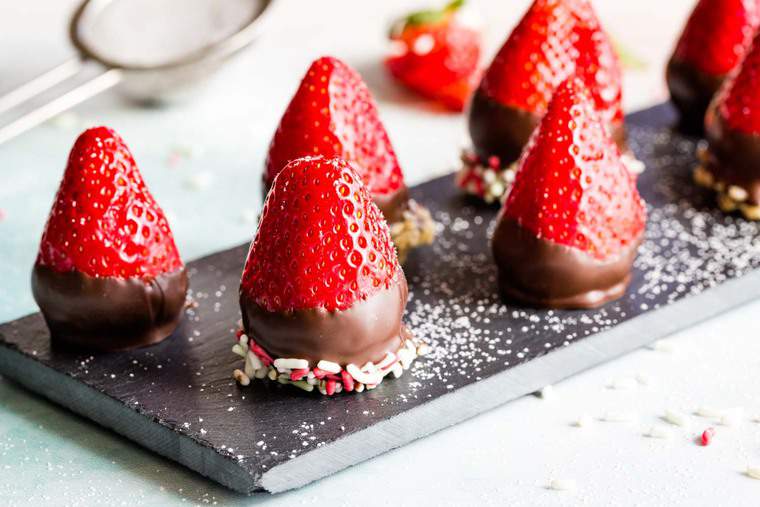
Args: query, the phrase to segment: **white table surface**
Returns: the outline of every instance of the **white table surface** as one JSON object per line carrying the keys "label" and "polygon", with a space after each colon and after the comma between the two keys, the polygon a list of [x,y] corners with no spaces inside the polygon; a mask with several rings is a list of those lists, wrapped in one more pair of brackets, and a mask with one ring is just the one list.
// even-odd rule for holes
{"label": "white table surface", "polygon": [[[760,482],[744,475],[748,464],[760,465],[760,415],[760,301],[669,338],[669,350],[641,350],[555,385],[555,399],[524,398],[294,492],[245,498],[232,493],[0,378],[0,504],[111,505],[235,504],[306,505],[697,505],[760,505]],[[155,195],[169,213],[184,258],[192,258],[249,240],[255,228],[251,218],[259,207],[259,175],[271,133],[309,61],[325,53],[340,56],[359,70],[373,89],[410,185],[452,170],[466,135],[462,116],[438,113],[390,82],[380,65],[387,22],[416,1],[319,1],[277,0],[268,31],[254,49],[233,62],[194,103],[170,109],[138,109],[111,93],[83,105],[62,121],[47,123],[0,148],[0,322],[34,311],[27,278],[43,225],[70,146],[80,130],[95,123],[113,126],[124,135]],[[693,0],[596,0],[596,7],[608,31],[647,66],[626,74],[625,102],[629,111],[661,101],[666,95],[662,79],[664,63]],[[66,40],[65,21],[74,4],[73,0],[0,0],[0,94],[72,54]],[[527,0],[475,1],[486,22],[489,58],[528,4]],[[745,408],[741,424],[728,427],[693,415],[689,430],[668,424],[662,418],[667,409],[689,414],[700,406]],[[584,413],[594,418],[621,411],[635,415],[633,422],[596,422],[589,428],[574,428],[571,423]],[[610,383],[639,375],[654,379],[654,385],[610,390]],[[693,439],[710,425],[718,428],[714,443],[705,449]],[[575,492],[558,492],[546,488],[551,479],[575,480]],[[652,426],[672,431],[671,440],[644,437]],[[194,145],[191,156],[178,155]]]}

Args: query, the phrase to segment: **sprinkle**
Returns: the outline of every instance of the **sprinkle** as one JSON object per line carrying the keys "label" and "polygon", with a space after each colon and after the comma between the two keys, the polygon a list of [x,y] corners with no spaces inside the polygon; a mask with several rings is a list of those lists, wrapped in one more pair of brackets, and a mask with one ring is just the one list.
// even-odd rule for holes
{"label": "sprinkle", "polygon": [[325,383],[325,390],[327,395],[330,396],[334,394],[336,390],[336,381],[334,380],[327,380]]}
{"label": "sprinkle", "polygon": [[747,476],[753,479],[760,480],[760,466],[748,466],[746,472]]}
{"label": "sprinkle", "polygon": [[397,354],[401,363],[401,364],[404,369],[408,369],[412,363],[417,353],[407,348],[401,348]]}
{"label": "sprinkle", "polygon": [[354,380],[349,373],[345,371],[341,371],[341,374],[343,386],[346,392],[350,392],[354,390]]}
{"label": "sprinkle", "polygon": [[274,360],[274,365],[277,370],[281,371],[285,370],[304,369],[309,369],[309,363],[306,359],[284,358],[279,358]]}
{"label": "sprinkle", "polygon": [[726,411],[722,416],[720,420],[721,425],[726,426],[737,426],[741,425],[743,418],[743,414],[744,412],[742,408],[735,408]]}
{"label": "sprinkle", "polygon": [[207,172],[201,172],[190,175],[185,181],[185,185],[188,189],[196,191],[200,191],[205,189],[209,187],[213,180],[213,173]]}
{"label": "sprinkle", "polygon": [[246,356],[245,369],[247,375],[252,376],[256,373],[254,372],[264,366],[260,359],[252,352],[249,350]]}
{"label": "sprinkle", "polygon": [[431,350],[430,346],[423,342],[417,346],[416,352],[418,356],[422,356],[426,355],[431,352]]}
{"label": "sprinkle", "polygon": [[269,379],[274,381],[275,380],[278,378],[277,370],[273,369],[275,368],[270,368],[268,371],[268,377]]}
{"label": "sprinkle", "polygon": [[574,420],[574,426],[578,427],[579,428],[587,428],[592,426],[593,425],[593,421],[592,417],[586,414],[582,414],[575,422]]}
{"label": "sprinkle", "polygon": [[309,371],[308,367],[304,369],[297,369],[292,371],[290,375],[290,380],[293,381],[298,381],[302,379],[303,377],[307,376],[309,372]]}
{"label": "sprinkle", "polygon": [[419,56],[423,56],[431,52],[435,46],[435,40],[432,35],[423,33],[416,38],[412,44],[412,50],[415,54]]}
{"label": "sprinkle", "polygon": [[364,391],[365,387],[366,386],[362,383],[356,383],[354,389],[357,393],[360,393]]}
{"label": "sprinkle", "polygon": [[322,379],[328,375],[328,372],[323,370],[322,369],[317,367],[312,370],[314,377],[321,380]]}
{"label": "sprinkle", "polygon": [[549,484],[549,488],[556,491],[572,491],[576,490],[576,481],[569,479],[552,479]]}
{"label": "sprinkle", "polygon": [[250,384],[250,380],[249,376],[239,369],[235,369],[233,372],[233,377],[239,384],[243,386],[247,386]]}
{"label": "sprinkle", "polygon": [[633,378],[627,377],[616,379],[609,385],[609,388],[617,390],[630,390],[636,387],[637,383]]}
{"label": "sprinkle", "polygon": [[307,392],[312,392],[314,388],[314,386],[302,380],[294,382],[291,382],[291,384]]}
{"label": "sprinkle", "polygon": [[375,366],[379,370],[383,370],[387,368],[393,364],[397,360],[396,355],[390,352],[386,352],[386,354],[382,361]]}
{"label": "sprinkle", "polygon": [[701,445],[703,446],[709,446],[715,434],[716,433],[714,428],[710,427],[711,428],[708,428],[702,433],[701,438]]}
{"label": "sprinkle", "polygon": [[701,406],[694,412],[698,416],[708,418],[721,418],[725,411],[718,409],[714,407],[705,406]]}
{"label": "sprinkle", "polygon": [[[379,383],[380,379],[376,378],[379,377],[375,374],[366,373],[360,370],[354,363],[346,365],[346,371],[357,381],[363,384],[371,385]],[[357,392],[361,392],[357,388]]]}
{"label": "sprinkle", "polygon": [[669,440],[673,438],[673,434],[672,430],[666,427],[662,426],[652,426],[644,435],[650,438]]}
{"label": "sprinkle", "polygon": [[688,428],[689,424],[689,417],[685,414],[681,412],[673,410],[666,410],[665,412],[664,419],[669,423],[681,427]]}
{"label": "sprinkle", "polygon": [[552,385],[547,385],[539,391],[539,395],[541,399],[549,401],[555,399],[556,397],[555,391]]}
{"label": "sprinkle", "polygon": [[245,351],[241,346],[240,344],[234,344],[232,348],[232,352],[239,356],[243,357],[247,356]]}
{"label": "sprinkle", "polygon": [[340,373],[342,369],[340,365],[337,363],[325,360],[320,360],[317,364],[317,368],[326,372],[336,374]]}
{"label": "sprinkle", "polygon": [[263,379],[268,376],[267,375],[269,370],[267,367],[262,367],[255,371],[255,375],[254,373],[255,378],[259,379]]}
{"label": "sprinkle", "polygon": [[660,352],[673,353],[676,349],[672,342],[668,340],[657,340],[649,345],[649,349]]}
{"label": "sprinkle", "polygon": [[395,378],[399,378],[403,375],[404,369],[400,363],[397,362],[391,367],[391,371],[394,377]]}

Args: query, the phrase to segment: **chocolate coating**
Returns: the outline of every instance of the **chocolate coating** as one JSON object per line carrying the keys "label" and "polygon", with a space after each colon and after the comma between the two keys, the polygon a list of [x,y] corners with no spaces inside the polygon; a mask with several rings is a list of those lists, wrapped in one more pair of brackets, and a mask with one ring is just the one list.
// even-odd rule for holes
{"label": "chocolate coating", "polygon": [[146,280],[135,278],[120,279],[92,277],[77,271],[61,273],[45,266],[35,265],[32,275],[32,290],[50,331],[52,340],[56,343],[88,349],[107,351],[125,350],[157,343],[171,335],[180,322],[188,287],[188,278],[184,268]]}
{"label": "chocolate coating", "polygon": [[383,359],[387,352],[396,352],[410,335],[401,321],[408,297],[408,288],[403,273],[395,286],[377,293],[362,301],[357,302],[348,310],[331,312],[323,308],[300,310],[286,313],[270,312],[241,294],[240,301],[245,331],[273,357],[307,359],[313,367],[322,359],[332,361],[342,365],[353,363],[361,366],[368,361],[377,362]]}
{"label": "chocolate coating", "polygon": [[679,128],[687,133],[700,134],[703,130],[705,114],[710,102],[725,78],[725,75],[716,76],[706,74],[693,66],[674,57],[669,61],[666,71],[666,79],[672,101],[679,111],[681,116]]}
{"label": "chocolate coating", "polygon": [[738,186],[747,191],[749,197],[747,203],[755,205],[760,204],[760,135],[740,132],[729,127],[713,105],[708,112],[705,125],[706,136],[709,144],[707,155],[707,168],[713,175],[715,179],[728,185]]}
{"label": "chocolate coating", "polygon": [[[469,130],[475,151],[481,160],[487,160],[491,155],[499,157],[502,167],[508,166],[519,158],[532,133],[541,121],[541,116],[499,103],[486,95],[482,90],[478,89],[474,96],[469,110],[468,121]],[[612,137],[622,152],[627,151],[626,130],[622,121],[612,127]]]}
{"label": "chocolate coating", "polygon": [[563,309],[592,309],[621,297],[629,285],[631,268],[639,246],[638,242],[614,259],[607,261],[600,261],[577,249],[539,238],[513,220],[500,217],[492,241],[492,248],[499,274],[498,278],[500,291],[503,297],[533,306]]}

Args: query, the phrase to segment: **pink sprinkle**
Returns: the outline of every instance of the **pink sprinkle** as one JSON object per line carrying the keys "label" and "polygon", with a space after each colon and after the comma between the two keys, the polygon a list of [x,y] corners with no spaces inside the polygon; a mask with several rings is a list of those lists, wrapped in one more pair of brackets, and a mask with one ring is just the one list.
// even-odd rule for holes
{"label": "pink sprinkle", "polygon": [[346,392],[350,392],[354,390],[354,380],[352,376],[346,371],[342,369],[341,373],[343,385]]}
{"label": "pink sprinkle", "polygon": [[321,380],[327,376],[329,372],[326,371],[316,367],[311,370],[316,378]]}
{"label": "pink sprinkle", "polygon": [[324,377],[327,379],[333,380],[337,382],[341,382],[342,380],[341,376],[336,374],[329,374]]}
{"label": "pink sprinkle", "polygon": [[309,369],[307,368],[303,368],[305,369],[296,369],[291,372],[290,378],[292,381],[296,381],[300,380],[309,373]]}
{"label": "pink sprinkle", "polygon": [[702,446],[709,446],[715,434],[715,429],[711,427],[710,427],[703,432],[701,436],[701,442]]}
{"label": "pink sprinkle", "polygon": [[249,347],[252,352],[257,355],[257,356],[266,367],[270,366],[274,362],[272,358],[259,346],[252,340],[249,339]]}
{"label": "pink sprinkle", "polygon": [[329,396],[333,395],[335,393],[336,385],[336,381],[332,380],[327,380],[325,387],[326,394]]}
{"label": "pink sprinkle", "polygon": [[495,156],[492,156],[488,158],[488,164],[492,169],[497,170],[500,168],[500,161],[499,157]]}
{"label": "pink sprinkle", "polygon": [[244,333],[244,331],[243,329],[239,329],[236,333],[236,337],[239,339]]}

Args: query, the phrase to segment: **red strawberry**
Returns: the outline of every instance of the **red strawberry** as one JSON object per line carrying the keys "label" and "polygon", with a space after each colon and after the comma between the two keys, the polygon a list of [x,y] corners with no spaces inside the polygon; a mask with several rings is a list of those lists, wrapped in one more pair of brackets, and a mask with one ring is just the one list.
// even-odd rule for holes
{"label": "red strawberry", "polygon": [[636,242],[643,232],[646,212],[633,178],[622,162],[619,151],[604,126],[580,80],[568,80],[558,88],[540,125],[531,138],[520,160],[516,179],[504,207],[503,214],[540,238],[581,250],[598,259],[605,259],[615,256]]}
{"label": "red strawberry", "polygon": [[589,0],[535,0],[520,22],[496,56],[481,82],[480,89],[485,95],[499,103],[540,116],[545,113],[555,88],[567,78],[573,76],[580,78],[591,92],[594,102],[604,121],[610,124],[622,122],[623,116],[621,101],[622,92],[620,63],[607,36],[602,29]]}
{"label": "red strawberry", "polygon": [[183,266],[166,219],[162,211],[146,187],[130,151],[117,133],[107,127],[95,127],[80,135],[70,153],[67,166],[43,235],[36,263],[59,272],[77,271],[93,277],[146,278],[178,270]]}
{"label": "red strawberry", "polygon": [[729,73],[741,60],[742,56],[749,45],[760,20],[760,2],[756,0],[700,0],[690,17],[678,42],[673,56],[680,61],[689,64],[698,70],[710,76],[722,76]]}
{"label": "red strawberry", "polygon": [[[726,80],[718,95],[714,106],[727,126],[733,130],[749,134],[760,134],[760,95],[758,91],[760,87],[760,35],[755,40],[740,66],[734,74]],[[708,131],[710,129],[709,125],[713,120],[713,114],[709,113],[706,119]],[[737,149],[733,146],[732,151]]]}
{"label": "red strawberry", "polygon": [[323,307],[329,311],[343,310],[383,289],[389,288],[398,281],[401,271],[386,223],[352,164],[337,158],[306,157],[290,162],[276,178],[265,203],[257,234],[251,246],[241,282],[241,294],[270,312],[283,312]]}
{"label": "red strawberry", "polygon": [[415,12],[395,24],[389,37],[394,45],[394,53],[386,59],[386,64],[392,75],[402,83],[424,96],[436,100],[451,110],[462,111],[478,81],[478,67],[481,51],[481,37],[479,31],[462,21],[461,11],[466,0],[454,0],[441,9]]}
{"label": "red strawberry", "polygon": [[270,144],[264,179],[267,186],[271,185],[278,172],[291,160],[308,155],[321,155],[327,157],[338,157],[355,162],[363,181],[373,196],[389,196],[404,187],[403,175],[388,136],[382,124],[370,92],[358,73],[339,60],[331,57],[322,57],[312,64],[291,101]]}

